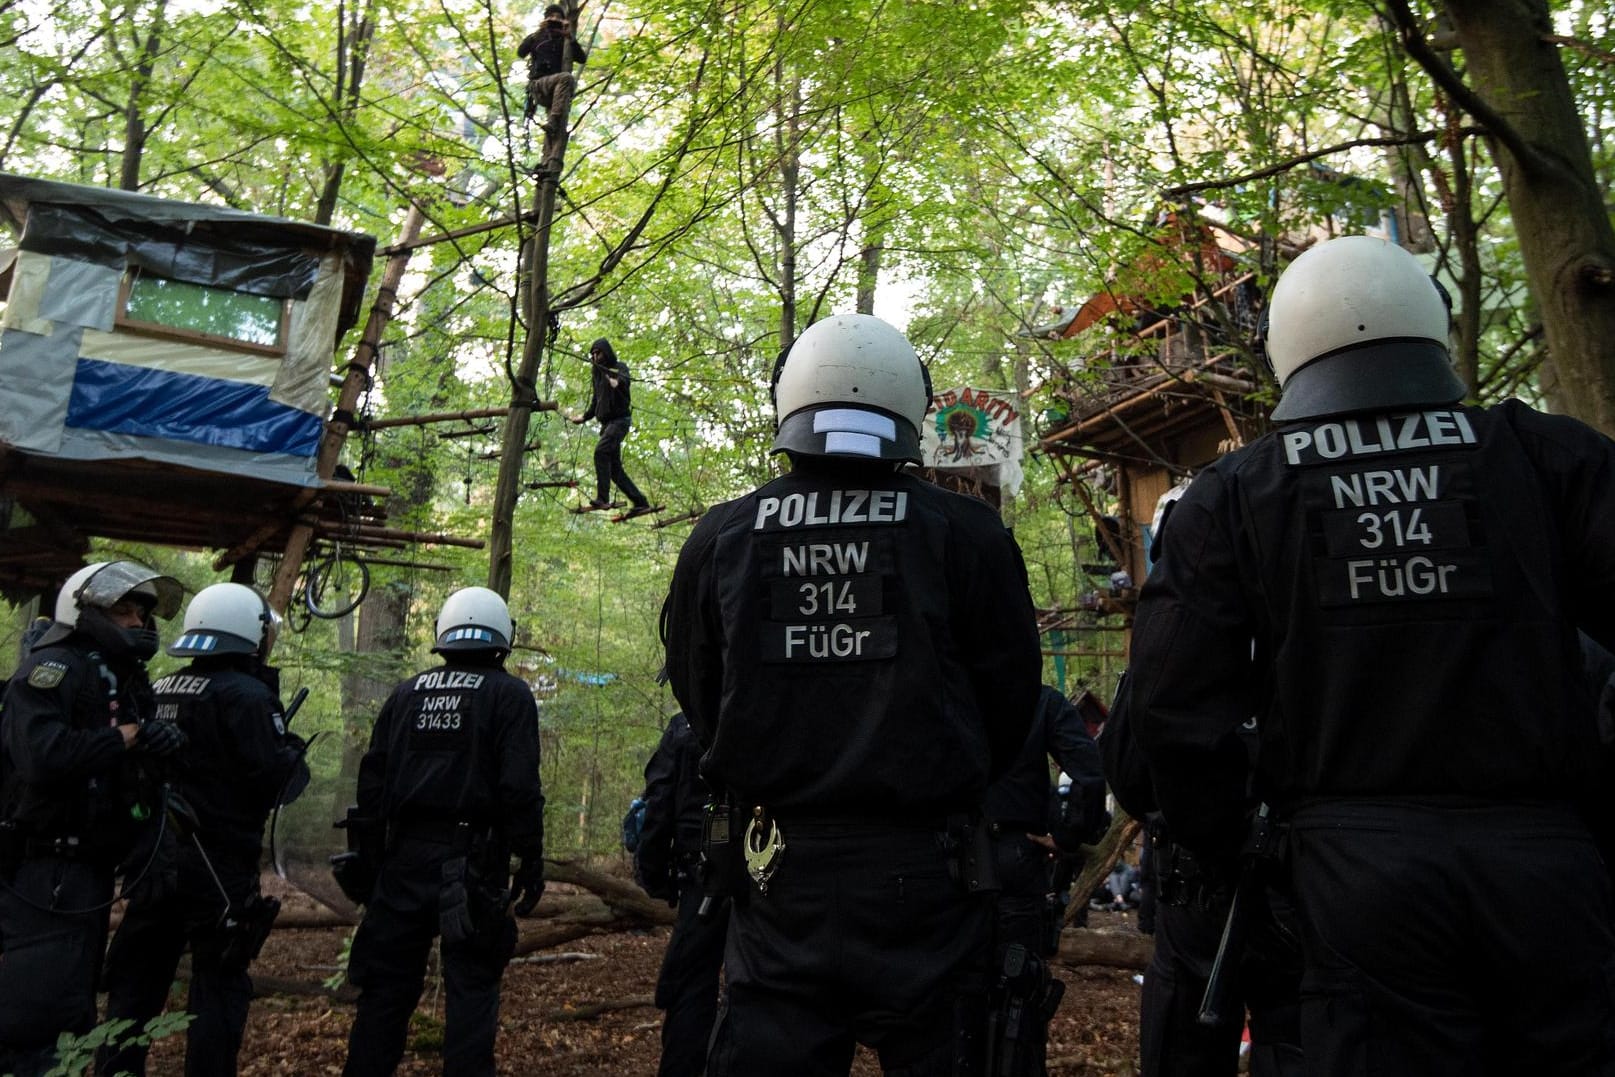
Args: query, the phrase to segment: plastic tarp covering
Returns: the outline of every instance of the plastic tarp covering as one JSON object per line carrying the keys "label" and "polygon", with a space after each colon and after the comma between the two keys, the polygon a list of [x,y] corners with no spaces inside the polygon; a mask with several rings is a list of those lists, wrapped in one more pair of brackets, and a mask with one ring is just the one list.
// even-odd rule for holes
{"label": "plastic tarp covering", "polygon": [[31,451],[54,454],[59,448],[72,389],[81,330],[65,327],[50,335],[0,328],[0,441]]}
{"label": "plastic tarp covering", "polygon": [[50,334],[55,324],[40,317],[40,308],[43,301],[50,273],[50,261],[48,257],[20,250],[16,257],[12,282],[3,318],[0,323],[5,329],[21,330],[39,334]]}
{"label": "plastic tarp covering", "polygon": [[331,252],[321,260],[318,272],[307,297],[294,303],[290,320],[286,355],[269,396],[273,400],[323,417],[329,405],[329,379],[331,367],[332,341],[336,340],[344,284],[342,259]]}
{"label": "plastic tarp covering", "polygon": [[171,341],[128,333],[103,333],[86,329],[80,346],[79,359],[97,359],[203,377],[225,379],[268,387],[273,385],[280,375],[282,360],[272,355],[253,355],[195,344],[178,345]]}
{"label": "plastic tarp covering", "polygon": [[61,460],[114,460],[135,458],[295,486],[318,487],[321,483],[312,466],[312,457],[255,452],[104,431],[61,428],[61,441],[53,455]]}
{"label": "plastic tarp covering", "polygon": [[38,310],[39,317],[47,321],[103,331],[112,331],[115,320],[122,274],[120,269],[62,258],[52,258],[48,277]]}
{"label": "plastic tarp covering", "polygon": [[323,431],[322,418],[273,403],[266,387],[118,363],[87,359],[78,361],[65,426],[147,436],[253,451],[312,456],[317,450]]}
{"label": "plastic tarp covering", "polygon": [[292,298],[306,295],[318,272],[319,256],[300,247],[257,239],[250,228],[211,231],[203,242],[180,223],[159,225],[149,222],[107,219],[95,210],[84,206],[36,203],[31,206],[20,242],[21,249],[113,268],[121,274],[127,266],[140,268],[166,278],[253,294]]}
{"label": "plastic tarp covering", "polygon": [[[283,277],[281,289],[262,293],[285,297],[300,293],[287,282],[301,277],[306,285],[314,276],[313,264],[321,251],[337,252],[344,280],[336,332],[326,346],[327,355],[357,319],[376,245],[374,237],[306,222],[250,213],[216,205],[166,199],[140,193],[39,179],[0,171],[0,218],[20,230],[39,208],[54,207],[77,212],[85,227],[109,226],[111,234],[103,237],[43,227],[33,241],[43,246],[22,246],[49,254],[51,241],[62,242],[62,251],[85,249],[88,261],[123,266],[111,253],[121,245],[117,235],[160,233],[169,237],[167,262],[155,247],[132,261],[158,272],[220,272],[275,276],[287,268],[270,261],[259,264],[257,251],[291,252],[294,263],[299,256],[310,260],[307,266],[294,266]],[[176,277],[233,288],[225,277],[194,277]],[[231,254],[221,262],[205,252],[219,246]],[[196,258],[175,257],[186,252],[201,252]]]}

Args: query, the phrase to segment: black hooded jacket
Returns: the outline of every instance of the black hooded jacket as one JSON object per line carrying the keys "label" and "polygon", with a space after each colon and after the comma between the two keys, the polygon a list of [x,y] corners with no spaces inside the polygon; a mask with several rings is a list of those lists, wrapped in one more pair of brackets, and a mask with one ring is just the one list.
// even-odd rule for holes
{"label": "black hooded jacket", "polygon": [[[592,361],[592,398],[588,409],[583,416],[585,420],[593,418],[603,423],[630,417],[631,411],[631,378],[626,364],[619,360],[608,340],[602,337],[591,344],[591,353],[599,353],[600,358]],[[611,383],[613,378],[618,382],[615,386]]]}

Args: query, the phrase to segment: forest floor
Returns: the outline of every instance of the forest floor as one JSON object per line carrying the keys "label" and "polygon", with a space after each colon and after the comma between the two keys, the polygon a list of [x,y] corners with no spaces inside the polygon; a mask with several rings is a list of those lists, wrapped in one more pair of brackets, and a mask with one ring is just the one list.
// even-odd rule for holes
{"label": "forest floor", "polygon": [[[515,961],[504,976],[497,1058],[500,1077],[653,1077],[659,1057],[660,1013],[650,1003],[669,929],[662,927],[592,935]],[[1131,970],[1055,967],[1068,988],[1050,1029],[1049,1071],[1061,1077],[1131,1076],[1136,1073],[1138,985]],[[343,994],[270,994],[254,1001],[240,1059],[241,1077],[340,1074],[355,1006]],[[316,986],[337,970],[350,929],[342,927],[275,930],[252,969],[262,988],[270,982]],[[442,1036],[443,998],[430,979],[413,1026],[410,1046],[397,1073],[402,1077],[425,1077],[442,1072],[437,1047]],[[183,1035],[155,1044],[148,1071],[155,1076],[183,1073]],[[1092,912],[1089,927],[1100,931],[1135,932],[1131,913]],[[860,1051],[852,1074],[867,1077],[880,1073],[872,1055]],[[597,1004],[602,1013],[579,1016]]]}

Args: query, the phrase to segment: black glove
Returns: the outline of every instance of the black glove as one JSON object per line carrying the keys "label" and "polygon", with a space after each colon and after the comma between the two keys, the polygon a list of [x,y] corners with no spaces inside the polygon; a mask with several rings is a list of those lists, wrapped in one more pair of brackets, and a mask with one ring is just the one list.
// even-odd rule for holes
{"label": "black glove", "polygon": [[543,861],[540,857],[523,857],[512,879],[512,891],[511,898],[515,915],[522,917],[530,915],[536,907],[545,889]]}
{"label": "black glove", "polygon": [[184,748],[188,740],[187,734],[172,721],[146,721],[140,725],[131,746],[134,750],[139,751],[157,758],[165,758],[174,754]]}
{"label": "black glove", "polygon": [[332,875],[342,893],[357,905],[366,905],[372,897],[379,873],[374,863],[357,852],[350,851],[333,855],[329,859]]}

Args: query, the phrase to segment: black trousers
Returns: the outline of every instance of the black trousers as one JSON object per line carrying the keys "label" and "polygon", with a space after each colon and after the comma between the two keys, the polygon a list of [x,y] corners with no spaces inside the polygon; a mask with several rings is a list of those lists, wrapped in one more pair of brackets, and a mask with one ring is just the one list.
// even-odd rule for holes
{"label": "black trousers", "polygon": [[[1051,862],[1047,850],[1022,832],[998,833],[992,837],[999,889],[995,903],[995,930],[994,955],[1001,955],[1009,945],[1020,944],[1031,954],[1045,957],[1051,954],[1052,913],[1047,899],[1051,884]],[[1027,1053],[1026,1074],[1046,1074],[1047,1024],[1027,1034],[1031,1045]]]}
{"label": "black trousers", "polygon": [[734,903],[725,957],[726,991],[708,1061],[708,1077],[845,1077],[858,1042],[874,1048],[886,1073],[913,1077],[950,1077],[960,1010],[980,988],[990,954],[991,902],[963,892],[934,830],[797,824],[786,821],[781,825],[787,848],[765,896],[751,889]]}
{"label": "black trousers", "polygon": [[1051,883],[1051,863],[1047,851],[1024,833],[994,834],[993,843],[999,886],[995,914],[995,944],[998,949],[1019,942],[1030,953],[1042,956],[1048,955],[1051,934],[1050,913],[1047,897]]}
{"label": "black trousers", "polygon": [[[344,1077],[386,1077],[395,1071],[406,1045],[409,1019],[419,1001],[432,942],[438,936],[442,867],[453,851],[447,844],[404,838],[388,851],[350,952],[349,978],[361,991],[351,1032]],[[514,950],[517,929],[510,917],[502,916],[468,939],[441,944],[441,963],[446,999],[442,1072],[449,1077],[493,1077],[501,978]]]}
{"label": "black trousers", "polygon": [[666,950],[655,990],[655,1004],[665,1012],[661,1033],[661,1052],[657,1077],[699,1077],[705,1070],[706,1057],[718,1008],[720,975],[730,914],[727,901],[718,905],[705,921],[697,915],[703,895],[698,887],[691,887],[681,892],[676,922]]}
{"label": "black trousers", "polygon": [[1291,823],[1291,869],[1304,932],[1303,1041],[1309,1072],[1324,1077],[1538,1074],[1586,1077],[1615,1074],[1615,943],[1609,878],[1584,825],[1568,807],[1537,803],[1427,803],[1355,801],[1316,805],[1295,813]]}
{"label": "black trousers", "polygon": [[630,428],[630,418],[625,416],[602,423],[594,455],[597,486],[597,501],[609,501],[611,483],[615,484],[634,506],[642,506],[648,503],[646,498],[625,472],[622,460],[622,446]]}
{"label": "black trousers", "polygon": [[[133,897],[108,950],[106,966],[107,1019],[129,1019],[137,1022],[130,1034],[139,1034],[145,1022],[162,1013],[181,956],[188,944],[192,952],[191,975],[186,1010],[193,1018],[186,1031],[186,1077],[228,1077],[235,1074],[252,995],[252,984],[244,960],[225,960],[228,937],[221,929],[226,894],[236,911],[258,890],[258,860],[255,853],[210,854],[217,882],[195,849],[182,847],[178,853],[178,888],[171,894]],[[96,1062],[99,1073],[145,1075],[148,1047],[129,1043],[113,1053],[103,1051]]]}
{"label": "black trousers", "polygon": [[1140,1025],[1140,1077],[1231,1077],[1238,1071],[1240,1042],[1248,1011],[1252,1039],[1250,1071],[1256,1077],[1303,1077],[1299,1022],[1300,952],[1293,931],[1293,915],[1282,895],[1270,891],[1249,909],[1246,949],[1239,966],[1235,995],[1240,1001],[1218,1026],[1200,1025],[1197,1017],[1228,914],[1228,899],[1179,903],[1157,902],[1155,916],[1155,947],[1141,994]]}
{"label": "black trousers", "polygon": [[4,948],[0,958],[0,1071],[22,1077],[36,1077],[52,1067],[56,1059],[55,1043],[60,1032],[86,1033],[96,1025],[96,995],[109,919],[114,869],[86,861],[45,856],[25,859],[9,877],[0,878],[0,937]]}

